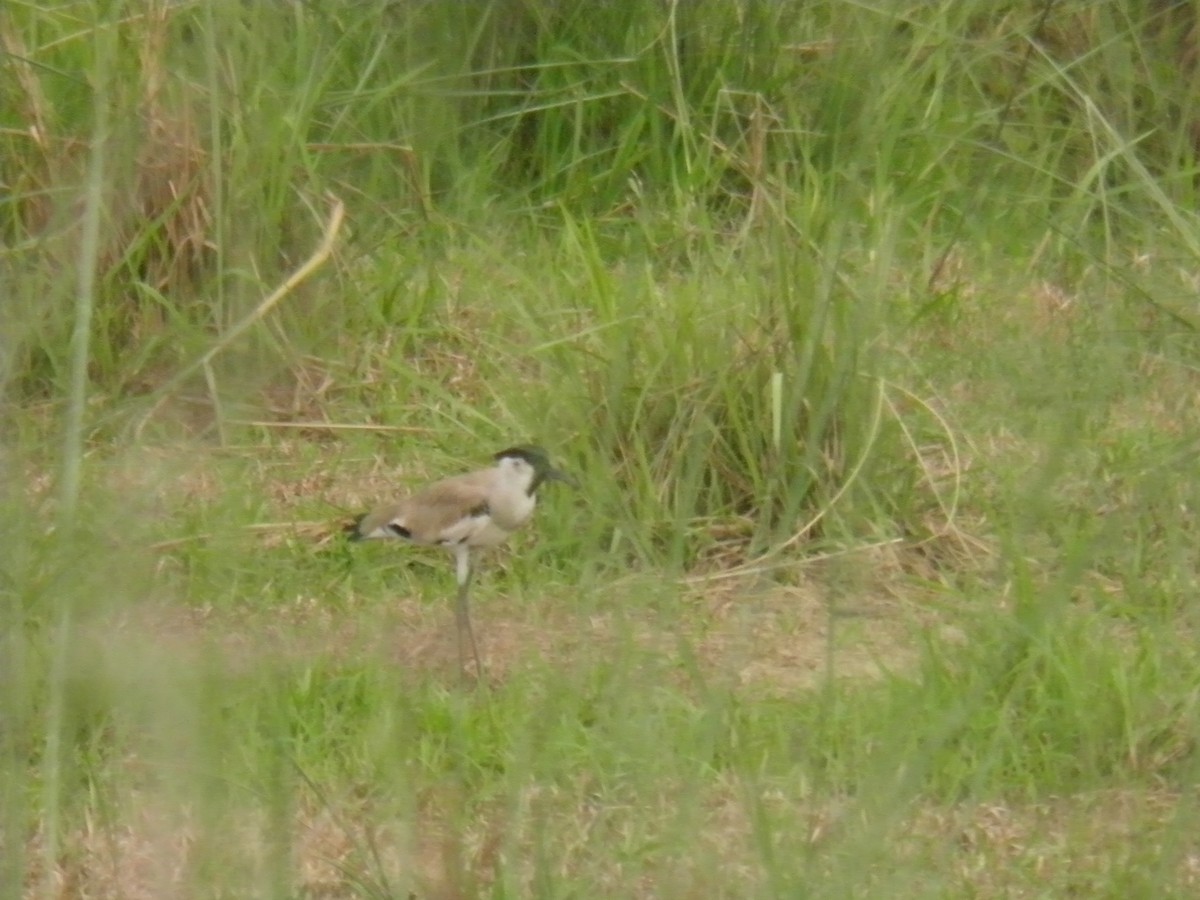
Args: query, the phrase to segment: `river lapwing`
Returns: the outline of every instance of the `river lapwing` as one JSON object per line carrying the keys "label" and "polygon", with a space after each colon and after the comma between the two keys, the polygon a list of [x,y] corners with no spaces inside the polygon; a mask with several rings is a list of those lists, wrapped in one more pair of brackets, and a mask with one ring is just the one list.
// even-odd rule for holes
{"label": "river lapwing", "polygon": [[466,648],[469,643],[477,675],[483,674],[469,616],[468,591],[472,573],[472,549],[498,546],[531,518],[536,505],[537,489],[549,480],[579,486],[573,477],[552,467],[544,449],[534,446],[516,446],[494,454],[495,465],[438,481],[404,498],[382,506],[358,518],[346,529],[351,540],[398,539],[417,544],[444,547],[455,555],[458,590],[456,608],[460,667],[466,672]]}

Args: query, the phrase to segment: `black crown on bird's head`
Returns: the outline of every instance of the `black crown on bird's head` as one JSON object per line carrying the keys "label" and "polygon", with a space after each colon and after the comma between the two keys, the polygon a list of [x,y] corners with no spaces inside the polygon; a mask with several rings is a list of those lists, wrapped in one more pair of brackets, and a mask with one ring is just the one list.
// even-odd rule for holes
{"label": "black crown on bird's head", "polygon": [[539,485],[547,480],[556,480],[577,487],[578,483],[575,478],[553,467],[547,453],[542,447],[535,445],[518,445],[495,453],[494,458],[497,462],[506,458],[513,458],[522,460],[531,466],[536,474],[534,480],[530,487],[530,493],[536,490]]}
{"label": "black crown on bird's head", "polygon": [[506,458],[513,458],[520,459],[528,463],[536,469],[551,468],[548,454],[543,447],[535,445],[518,445],[495,453],[493,457],[496,461]]}

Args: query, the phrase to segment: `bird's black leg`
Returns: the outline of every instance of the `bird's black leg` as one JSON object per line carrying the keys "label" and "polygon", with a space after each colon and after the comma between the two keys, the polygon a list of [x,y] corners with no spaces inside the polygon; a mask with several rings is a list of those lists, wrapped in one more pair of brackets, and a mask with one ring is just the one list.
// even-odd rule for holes
{"label": "bird's black leg", "polygon": [[456,549],[456,574],[458,586],[456,610],[460,667],[465,675],[467,671],[466,649],[469,644],[474,661],[476,679],[482,675],[482,668],[476,643],[470,621],[469,606],[469,587],[472,573],[470,564],[469,549],[463,545]]}

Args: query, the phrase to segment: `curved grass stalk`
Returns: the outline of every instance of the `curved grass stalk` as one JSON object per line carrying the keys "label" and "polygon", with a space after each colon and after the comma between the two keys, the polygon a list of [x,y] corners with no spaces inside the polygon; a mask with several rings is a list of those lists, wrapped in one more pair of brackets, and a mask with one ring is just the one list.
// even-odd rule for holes
{"label": "curved grass stalk", "polygon": [[156,398],[150,409],[140,418],[134,430],[135,439],[140,439],[144,427],[159,409],[171,393],[198,371],[207,370],[212,360],[227,348],[249,328],[264,317],[298,286],[323,265],[332,253],[345,216],[345,207],[340,199],[331,195],[332,206],[321,241],[310,257],[252,311],[240,320],[198,358],[181,369],[156,391]]}

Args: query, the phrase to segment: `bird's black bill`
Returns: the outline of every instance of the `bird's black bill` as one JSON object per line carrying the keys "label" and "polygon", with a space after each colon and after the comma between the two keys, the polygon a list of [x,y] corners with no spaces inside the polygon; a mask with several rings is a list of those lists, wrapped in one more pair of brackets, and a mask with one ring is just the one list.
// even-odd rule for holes
{"label": "bird's black bill", "polygon": [[565,472],[550,468],[546,474],[546,480],[562,482],[574,488],[578,489],[580,485],[579,481],[573,476]]}

